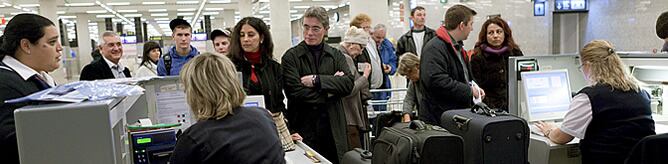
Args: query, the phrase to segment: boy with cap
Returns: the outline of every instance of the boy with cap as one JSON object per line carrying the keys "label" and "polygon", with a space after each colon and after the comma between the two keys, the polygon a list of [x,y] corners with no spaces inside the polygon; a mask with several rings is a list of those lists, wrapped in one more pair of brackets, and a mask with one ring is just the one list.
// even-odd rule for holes
{"label": "boy with cap", "polygon": [[157,65],[157,72],[159,76],[174,76],[179,75],[181,68],[185,63],[199,54],[198,50],[190,44],[192,39],[192,26],[186,21],[182,19],[178,18],[171,21],[169,25],[172,31],[172,35],[175,45],[169,49],[167,53],[160,58]]}
{"label": "boy with cap", "polygon": [[230,43],[230,31],[226,29],[215,29],[210,33],[210,38],[214,46],[216,52],[221,54],[227,56]]}

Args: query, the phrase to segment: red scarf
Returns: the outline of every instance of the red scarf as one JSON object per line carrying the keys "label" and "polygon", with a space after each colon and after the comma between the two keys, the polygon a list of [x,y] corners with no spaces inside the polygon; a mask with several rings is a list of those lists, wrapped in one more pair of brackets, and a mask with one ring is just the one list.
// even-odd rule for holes
{"label": "red scarf", "polygon": [[[452,46],[453,50],[457,51],[456,50],[456,48],[455,48],[452,40],[448,32],[444,26],[441,26],[436,32],[438,38],[439,38]],[[469,59],[468,55],[462,46],[461,54],[464,60]]]}
{"label": "red scarf", "polygon": [[255,69],[255,65],[260,63],[261,61],[261,51],[258,50],[257,52],[244,52],[244,56],[251,64],[251,74],[250,79],[253,83],[258,84],[259,82]]}

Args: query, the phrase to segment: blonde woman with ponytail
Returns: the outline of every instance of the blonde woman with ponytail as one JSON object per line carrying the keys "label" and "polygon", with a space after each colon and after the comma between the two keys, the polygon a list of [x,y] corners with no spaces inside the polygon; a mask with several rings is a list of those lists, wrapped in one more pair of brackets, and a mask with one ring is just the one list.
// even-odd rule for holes
{"label": "blonde woman with ponytail", "polygon": [[629,74],[612,44],[603,40],[594,40],[586,45],[580,53],[581,64],[580,69],[589,85],[580,90],[577,95],[573,98],[561,127],[557,127],[550,123],[540,123],[536,125],[550,140],[558,144],[564,144],[569,142],[575,137],[580,138],[580,149],[582,156],[582,163],[604,163],[608,164],[623,163],[632,147],[643,137],[655,134],[654,127],[654,122],[651,116],[650,99],[649,94],[640,88],[637,80]]}

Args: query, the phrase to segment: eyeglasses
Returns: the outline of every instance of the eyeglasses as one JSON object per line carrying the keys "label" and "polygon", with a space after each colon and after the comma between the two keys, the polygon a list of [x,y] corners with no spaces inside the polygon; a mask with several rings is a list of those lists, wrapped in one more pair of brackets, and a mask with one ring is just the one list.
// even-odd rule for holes
{"label": "eyeglasses", "polygon": [[302,27],[305,32],[307,31],[311,31],[317,33],[321,32],[322,28],[323,27],[315,26],[311,26],[305,25]]}

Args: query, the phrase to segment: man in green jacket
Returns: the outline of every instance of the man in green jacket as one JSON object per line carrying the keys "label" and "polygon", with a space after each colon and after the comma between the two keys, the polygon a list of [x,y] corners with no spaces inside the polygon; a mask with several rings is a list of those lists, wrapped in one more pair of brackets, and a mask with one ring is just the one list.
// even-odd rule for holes
{"label": "man in green jacket", "polygon": [[287,117],[290,131],[295,133],[292,137],[297,139],[302,138],[304,142],[333,163],[338,163],[347,149],[346,122],[342,101],[342,97],[349,95],[354,85],[354,77],[351,73],[341,52],[323,42],[324,36],[329,30],[329,18],[325,9],[321,7],[311,7],[304,12],[303,31],[304,41],[288,50],[282,57],[283,76],[285,93],[288,100]]}

